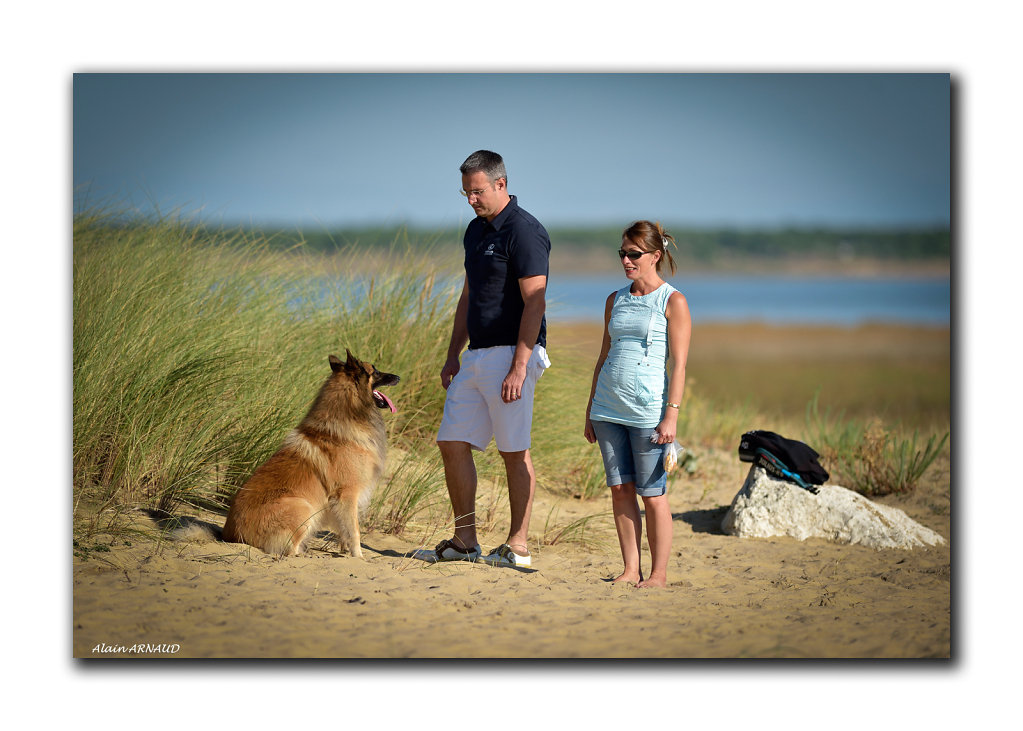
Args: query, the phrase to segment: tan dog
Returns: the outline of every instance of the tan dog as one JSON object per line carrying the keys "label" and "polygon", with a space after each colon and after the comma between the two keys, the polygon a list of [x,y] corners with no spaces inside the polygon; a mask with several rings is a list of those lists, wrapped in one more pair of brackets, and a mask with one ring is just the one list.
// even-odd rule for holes
{"label": "tan dog", "polygon": [[224,541],[249,544],[275,556],[298,555],[321,526],[336,531],[339,549],[345,545],[353,556],[362,558],[358,518],[359,510],[368,500],[383,471],[386,453],[385,425],[378,409],[396,410],[392,402],[377,389],[400,382],[398,376],[378,371],[374,366],[358,360],[347,350],[347,363],[334,356],[329,356],[332,374],[324,384],[305,418],[285,439],[280,448],[234,495],[223,531]]}

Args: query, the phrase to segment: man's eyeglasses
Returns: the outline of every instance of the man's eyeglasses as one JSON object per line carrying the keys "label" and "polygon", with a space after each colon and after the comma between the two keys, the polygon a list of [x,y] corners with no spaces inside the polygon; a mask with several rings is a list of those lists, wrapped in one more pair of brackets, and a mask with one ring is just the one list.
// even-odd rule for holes
{"label": "man's eyeglasses", "polygon": [[466,198],[474,197],[479,198],[482,194],[494,186],[492,184],[484,189],[479,189],[467,191],[460,189],[459,191],[460,195]]}
{"label": "man's eyeglasses", "polygon": [[626,257],[631,261],[636,261],[644,255],[652,252],[640,251],[632,250],[628,251],[621,249],[618,250],[618,255],[620,259]]}

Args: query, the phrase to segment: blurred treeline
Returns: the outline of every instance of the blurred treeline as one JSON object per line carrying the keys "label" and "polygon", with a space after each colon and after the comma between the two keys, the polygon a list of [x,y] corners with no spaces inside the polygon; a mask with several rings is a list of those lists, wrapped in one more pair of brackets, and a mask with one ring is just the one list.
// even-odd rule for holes
{"label": "blurred treeline", "polygon": [[[863,228],[803,228],[751,229],[729,228],[700,229],[666,225],[666,229],[676,238],[682,258],[708,264],[740,258],[789,258],[806,257],[828,259],[866,258],[899,261],[948,260],[951,255],[951,233],[948,227],[871,229]],[[388,249],[397,242],[434,250],[460,246],[462,229],[394,227],[305,230],[263,227],[257,231],[250,230],[278,246],[291,246],[300,241],[308,251],[329,254],[354,246]],[[548,229],[554,246],[582,250],[615,247],[620,241],[622,227],[610,226],[589,228],[549,226]]]}

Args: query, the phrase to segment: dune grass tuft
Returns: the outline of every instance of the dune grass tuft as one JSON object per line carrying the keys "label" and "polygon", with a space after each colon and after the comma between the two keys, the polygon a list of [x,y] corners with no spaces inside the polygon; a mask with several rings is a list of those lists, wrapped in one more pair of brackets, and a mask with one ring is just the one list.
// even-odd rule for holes
{"label": "dune grass tuft", "polygon": [[403,378],[391,393],[400,413],[387,419],[393,442],[418,443],[439,419],[443,401],[439,388],[427,388],[446,348],[455,288],[444,288],[441,275],[418,263],[390,269],[373,278],[368,290],[353,298],[351,280],[323,276],[324,262],[297,249],[286,251],[264,239],[222,234],[170,220],[121,222],[108,216],[82,215],[75,219],[73,265],[73,477],[76,494],[94,501],[166,509],[179,503],[222,508],[238,486],[277,449],[284,435],[300,420],[329,372],[328,354],[353,354]]}
{"label": "dune grass tuft", "polygon": [[817,445],[823,461],[830,466],[832,482],[844,484],[869,497],[913,491],[924,473],[942,451],[949,437],[949,431],[942,435],[932,434],[923,445],[918,429],[907,436],[875,419],[865,421],[845,419],[842,413],[833,416],[830,409],[821,414],[816,394],[807,407],[806,414],[807,432],[811,441]]}

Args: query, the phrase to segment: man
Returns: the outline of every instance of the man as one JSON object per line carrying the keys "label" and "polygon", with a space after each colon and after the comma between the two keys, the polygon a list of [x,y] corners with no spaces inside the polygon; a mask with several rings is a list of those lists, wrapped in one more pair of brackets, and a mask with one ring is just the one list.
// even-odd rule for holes
{"label": "man", "polygon": [[[481,559],[475,524],[476,473],[472,450],[484,451],[493,437],[506,466],[511,517],[507,541],[482,559],[494,565],[531,566],[527,535],[536,479],[529,452],[534,390],[537,381],[550,363],[546,353],[545,296],[550,248],[549,234],[534,217],[519,207],[516,197],[508,194],[506,169],[500,155],[482,149],[469,156],[461,166],[462,192],[478,217],[468,224],[464,236],[466,277],[456,309],[447,359],[439,376],[446,393],[444,414],[437,438],[455,518],[454,538],[442,541],[435,550],[438,561]],[[469,347],[460,363],[460,354],[467,343]]]}

